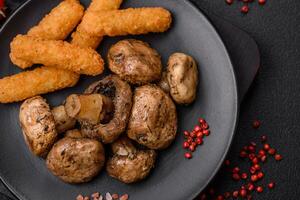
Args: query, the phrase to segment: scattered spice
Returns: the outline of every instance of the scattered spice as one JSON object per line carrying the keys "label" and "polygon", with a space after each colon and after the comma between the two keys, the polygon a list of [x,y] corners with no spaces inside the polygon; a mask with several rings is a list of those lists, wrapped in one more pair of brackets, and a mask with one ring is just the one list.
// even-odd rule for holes
{"label": "scattered spice", "polygon": [[[238,0],[235,2],[240,3],[242,3],[243,4],[240,10],[243,14],[247,14],[249,11],[249,4],[257,2],[253,0]],[[266,0],[258,0],[258,2],[257,0],[258,4],[262,6],[266,4]],[[234,2],[234,0],[225,0],[226,4],[228,5],[232,5]]]}
{"label": "scattered spice", "polygon": [[118,194],[117,193],[111,194],[108,192],[105,194],[105,198],[98,192],[96,192],[91,195],[91,199],[89,196],[85,196],[85,198],[83,195],[79,194],[76,198],[76,200],[127,200],[129,199],[129,195],[128,194],[124,194],[121,196]]}
{"label": "scattered spice", "polygon": [[258,129],[260,127],[261,123],[259,120],[254,120],[252,125],[254,129]]}
{"label": "scattered spice", "polygon": [[270,182],[268,185],[269,190],[270,189],[273,189],[275,185],[275,183],[274,182]]}
{"label": "scattered spice", "polygon": [[192,158],[192,152],[196,151],[196,150],[198,146],[203,144],[203,138],[210,135],[209,125],[206,121],[205,119],[201,118],[198,119],[199,124],[196,125],[193,130],[189,132],[190,131],[185,130],[183,133],[185,140],[182,145],[184,149],[185,149],[189,152],[186,152],[184,155],[185,158],[190,159]]}
{"label": "scattered spice", "polygon": [[[232,180],[238,183],[241,183],[240,187],[235,190],[231,192],[227,192],[219,194],[213,189],[206,190],[200,195],[201,199],[216,199],[214,200],[223,199],[227,199],[231,197],[235,199],[238,198],[250,200],[253,199],[253,192],[262,193],[265,187],[266,188],[272,189],[276,186],[274,182],[268,182],[265,186],[256,184],[263,180],[266,175],[263,169],[264,164],[266,164],[267,158],[274,158],[277,162],[283,159],[281,154],[277,153],[277,150],[268,143],[266,143],[268,137],[264,135],[260,139],[262,144],[251,141],[248,145],[243,146],[239,153],[239,157],[243,159],[241,160],[249,163],[249,167],[247,171],[246,171],[238,165],[233,165],[229,159],[224,161],[224,167],[226,167],[228,172],[231,176]],[[256,119],[253,123],[253,127],[256,129],[260,126],[260,122]],[[251,1],[249,0],[242,0],[245,1]]]}

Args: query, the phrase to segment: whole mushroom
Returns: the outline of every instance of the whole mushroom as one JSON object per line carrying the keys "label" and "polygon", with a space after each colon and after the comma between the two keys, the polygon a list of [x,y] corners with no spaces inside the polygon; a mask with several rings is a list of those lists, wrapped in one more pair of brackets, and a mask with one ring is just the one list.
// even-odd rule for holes
{"label": "whole mushroom", "polygon": [[134,140],[140,144],[145,146],[151,149],[163,149],[169,146],[175,138],[177,130],[177,117],[176,108],[173,102],[170,97],[157,86],[153,85],[146,85],[144,86],[138,87],[135,91],[132,110],[128,125],[127,133],[128,137]]}
{"label": "whole mushroom", "polygon": [[20,108],[19,118],[24,138],[29,148],[35,155],[43,157],[47,155],[48,151],[52,148],[52,146],[56,140],[58,135],[55,126],[55,121],[52,113],[51,112],[50,108],[45,99],[40,96],[35,97],[31,98],[24,101]]}
{"label": "whole mushroom", "polygon": [[133,183],[142,180],[148,176],[151,170],[154,166],[156,158],[156,152],[153,150],[141,150],[137,149],[127,137],[123,136],[113,143],[111,144],[113,156],[108,160],[107,164],[106,169],[109,175],[125,183]]}
{"label": "whole mushroom", "polygon": [[65,106],[61,105],[60,106],[54,107],[51,111],[53,115],[55,122],[56,129],[58,133],[63,133],[66,131],[71,129],[75,127],[76,121],[75,119],[69,116],[68,116],[66,111]]}
{"label": "whole mushroom", "polygon": [[80,120],[82,134],[87,137],[92,138],[100,139],[104,143],[111,143],[117,139],[121,133],[125,131],[130,114],[131,109],[132,105],[132,92],[130,86],[126,82],[121,80],[118,76],[110,75],[99,81],[89,86],[85,92],[85,94],[100,94],[105,96],[111,99],[113,103],[113,107],[114,107],[112,119],[110,119],[108,123],[102,123],[100,122],[96,124],[91,123],[87,120]]}
{"label": "whole mushroom", "polygon": [[66,137],[56,142],[53,147],[49,153],[46,160],[47,167],[54,175],[58,177],[65,182],[70,183],[81,183],[90,181],[94,177],[100,172],[104,165],[105,161],[105,154],[103,146],[99,141],[86,138],[82,138]]}
{"label": "whole mushroom", "polygon": [[192,57],[182,53],[175,53],[170,56],[168,63],[167,73],[167,77],[170,88],[170,93],[174,101],[179,104],[187,104],[191,103],[195,100],[196,96],[198,81],[198,72],[197,65],[195,61]]}
{"label": "whole mushroom", "polygon": [[129,40],[124,40],[120,41],[114,45],[110,48],[108,54],[108,58],[109,66],[110,70],[118,75],[124,80],[128,81],[129,83],[136,84],[143,84],[152,82],[160,79],[162,68],[161,58],[157,51],[153,49],[146,43],[142,41],[131,39],[127,39]]}

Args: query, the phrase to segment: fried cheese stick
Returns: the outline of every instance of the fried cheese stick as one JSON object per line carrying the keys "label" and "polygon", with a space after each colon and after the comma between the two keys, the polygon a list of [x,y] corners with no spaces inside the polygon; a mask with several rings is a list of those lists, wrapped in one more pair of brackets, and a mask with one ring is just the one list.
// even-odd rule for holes
{"label": "fried cheese stick", "polygon": [[82,48],[76,45],[73,45],[67,42],[62,41],[48,40],[44,40],[36,38],[30,36],[18,35],[14,39],[11,43],[11,55],[16,58],[30,62],[36,64],[42,64],[46,66],[55,67],[72,71],[80,74],[93,75],[93,76],[98,75],[102,73],[104,69],[104,63],[100,55],[94,50],[90,48]]}
{"label": "fried cheese stick", "polygon": [[[93,36],[87,33],[83,30],[82,31],[82,26],[86,23],[87,23],[85,18],[83,17],[82,21],[81,22],[77,27],[76,31],[72,34],[72,39],[71,43],[83,47],[90,47],[94,49],[96,49],[104,37],[100,36]],[[110,10],[118,10],[123,0],[92,0],[92,1],[90,5],[85,13],[92,12],[98,12]]]}
{"label": "fried cheese stick", "polygon": [[122,10],[118,10],[98,12],[91,11],[86,13],[84,17],[86,23],[82,24],[82,29],[86,32],[94,36],[102,36],[106,35],[111,36],[116,36],[132,34],[133,35],[144,34],[152,32],[163,32],[167,30],[170,26],[172,21],[172,17],[170,12],[163,8],[158,7],[154,8],[131,8]]}
{"label": "fried cheese stick", "polygon": [[[45,16],[39,23],[39,24],[31,28],[27,34],[34,37],[38,37],[43,39],[56,40],[64,40],[72,31],[80,21],[83,15],[84,11],[84,7],[80,4],[78,0],[63,0],[59,5],[52,9],[50,13]],[[27,62],[23,60],[19,60],[12,56],[11,59],[13,63],[22,68],[26,68],[33,65],[33,63]]]}
{"label": "fried cheese stick", "polygon": [[0,103],[8,103],[20,101],[34,96],[51,92],[68,87],[72,87],[77,83],[79,76],[78,74],[65,70],[49,67],[40,67],[42,68],[37,68],[31,71],[26,71],[10,76],[0,79]]}

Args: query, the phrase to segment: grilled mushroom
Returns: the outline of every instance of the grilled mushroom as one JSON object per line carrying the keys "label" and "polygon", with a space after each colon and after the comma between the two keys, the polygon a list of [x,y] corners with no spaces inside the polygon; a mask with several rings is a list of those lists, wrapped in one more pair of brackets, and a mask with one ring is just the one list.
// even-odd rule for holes
{"label": "grilled mushroom", "polygon": [[137,149],[127,137],[123,136],[116,141],[111,145],[112,149],[113,157],[108,160],[107,164],[106,169],[109,175],[125,183],[131,183],[139,181],[147,177],[154,166],[155,161],[156,157],[156,152],[153,150],[141,150]]}
{"label": "grilled mushroom", "polygon": [[46,163],[48,168],[54,175],[58,177],[65,182],[70,183],[81,183],[90,181],[94,177],[100,172],[104,165],[105,159],[105,154],[104,149],[101,143],[96,140],[84,138],[77,138],[65,137],[57,142],[53,147],[49,153],[47,157]]}
{"label": "grilled mushroom", "polygon": [[48,105],[45,99],[40,96],[35,97],[31,98],[24,101],[20,108],[19,118],[25,140],[30,149],[35,155],[39,156],[44,157],[52,147],[57,138],[57,131],[56,131],[54,118]]}
{"label": "grilled mushroom", "polygon": [[197,65],[195,61],[192,57],[182,53],[175,53],[170,56],[168,63],[167,77],[170,88],[170,93],[174,101],[179,104],[187,104],[191,103],[195,100],[198,82],[198,72]]}
{"label": "grilled mushroom", "polygon": [[140,144],[145,146],[151,149],[163,149],[169,146],[174,139],[176,135],[177,127],[177,119],[176,108],[173,102],[169,96],[161,90],[158,86],[150,85],[146,85],[138,88],[135,91],[132,110],[131,116],[129,121],[127,133],[128,137],[134,140]]}
{"label": "grilled mushroom", "polygon": [[127,39],[129,40],[124,40],[120,41],[111,47],[109,51],[108,56],[109,66],[110,70],[118,75],[124,80],[128,81],[129,83],[136,84],[143,84],[152,82],[160,79],[162,68],[161,58],[157,51],[151,48],[147,43],[137,40],[131,39]]}
{"label": "grilled mushroom", "polygon": [[101,123],[93,124],[86,121],[80,121],[82,134],[87,137],[100,139],[104,143],[111,143],[118,138],[121,133],[125,131],[129,117],[132,104],[132,92],[130,87],[127,83],[123,81],[118,77],[114,75],[111,75],[91,85],[85,92],[87,94],[100,94],[110,98],[113,102],[114,106],[114,110],[112,119],[107,123]]}

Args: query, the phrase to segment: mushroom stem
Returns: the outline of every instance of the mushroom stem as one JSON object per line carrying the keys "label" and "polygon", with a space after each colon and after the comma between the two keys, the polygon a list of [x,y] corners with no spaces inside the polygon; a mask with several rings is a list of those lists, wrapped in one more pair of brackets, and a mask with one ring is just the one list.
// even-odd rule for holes
{"label": "mushroom stem", "polygon": [[51,111],[54,117],[55,125],[56,125],[56,129],[58,133],[62,133],[73,128],[74,128],[75,124],[76,124],[76,120],[75,119],[68,116],[66,112],[65,107],[63,105],[59,105],[61,106],[54,107]]}
{"label": "mushroom stem", "polygon": [[103,95],[97,94],[80,95],[72,94],[66,100],[65,107],[67,115],[78,120],[82,120],[87,121],[92,124],[96,124],[103,120],[107,119],[107,115],[113,111],[113,104],[111,100],[107,97]]}

